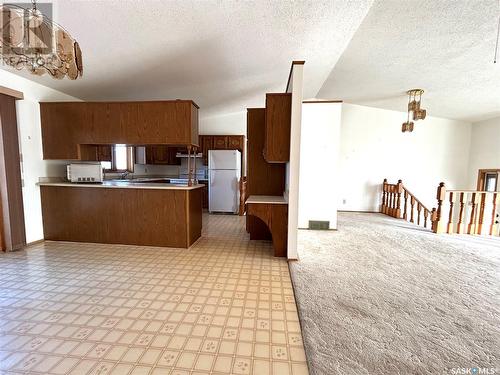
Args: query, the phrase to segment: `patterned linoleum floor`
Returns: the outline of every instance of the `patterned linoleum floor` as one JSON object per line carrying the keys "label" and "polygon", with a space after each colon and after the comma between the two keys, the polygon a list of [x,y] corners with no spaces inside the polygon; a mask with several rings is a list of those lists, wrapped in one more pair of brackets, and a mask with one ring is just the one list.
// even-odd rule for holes
{"label": "patterned linoleum floor", "polygon": [[308,374],[298,318],[287,262],[283,259],[272,257],[270,243],[248,240],[243,217],[204,215],[204,232],[201,240],[189,250],[132,246],[51,242],[35,245],[24,251],[0,255],[0,374],[6,374],[189,374]]}

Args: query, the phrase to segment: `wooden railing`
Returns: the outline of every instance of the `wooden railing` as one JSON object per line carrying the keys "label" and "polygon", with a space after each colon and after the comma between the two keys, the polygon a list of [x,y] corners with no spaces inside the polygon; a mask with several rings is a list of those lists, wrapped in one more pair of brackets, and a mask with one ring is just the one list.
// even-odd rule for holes
{"label": "wooden railing", "polygon": [[436,218],[436,208],[429,209],[418,199],[403,185],[402,180],[398,180],[398,184],[389,184],[384,178],[381,212],[390,216],[397,218],[401,218],[410,222],[428,228],[428,223],[432,223]]}
{"label": "wooden railing", "polygon": [[434,233],[450,233],[499,236],[500,193],[470,190],[447,190],[444,183],[440,183],[437,192],[438,207]]}
{"label": "wooden railing", "polygon": [[437,189],[437,208],[429,209],[404,186],[400,179],[397,184],[389,184],[385,178],[383,185],[381,212],[396,218],[401,218],[413,223],[427,227],[430,221],[433,233],[449,233],[500,236],[500,193],[468,190],[447,190],[444,183],[440,183]]}

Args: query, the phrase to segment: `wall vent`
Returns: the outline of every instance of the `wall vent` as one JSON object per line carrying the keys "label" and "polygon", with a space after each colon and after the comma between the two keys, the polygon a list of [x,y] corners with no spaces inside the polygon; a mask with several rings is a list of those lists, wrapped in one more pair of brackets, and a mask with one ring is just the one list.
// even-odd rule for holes
{"label": "wall vent", "polygon": [[328,230],[329,228],[329,221],[316,221],[310,220],[309,223],[309,229],[314,230]]}

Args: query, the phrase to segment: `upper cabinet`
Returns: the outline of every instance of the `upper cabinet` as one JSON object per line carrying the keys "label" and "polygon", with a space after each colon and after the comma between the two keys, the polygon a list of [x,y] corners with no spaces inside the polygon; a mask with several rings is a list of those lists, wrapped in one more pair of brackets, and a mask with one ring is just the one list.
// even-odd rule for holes
{"label": "upper cabinet", "polygon": [[268,93],[266,96],[265,121],[265,130],[264,157],[267,162],[274,163],[285,163],[289,161],[290,157],[290,141],[291,119],[291,94],[287,93]]}
{"label": "upper cabinet", "polygon": [[42,137],[44,159],[56,159],[81,160],[83,151],[84,155],[88,150],[82,150],[82,145],[117,144],[140,145],[152,144],[165,145],[198,145],[198,108],[192,100],[175,100],[169,101],[135,102],[60,102],[40,103],[41,113]]}
{"label": "upper cabinet", "polygon": [[228,145],[228,136],[218,135],[217,136],[213,136],[213,149],[218,150],[223,150],[227,149]]}
{"label": "upper cabinet", "polygon": [[242,154],[242,160],[244,159],[245,149],[245,135],[199,135],[199,147],[198,152],[202,152],[203,156],[203,163],[208,166],[208,150],[239,150]]}

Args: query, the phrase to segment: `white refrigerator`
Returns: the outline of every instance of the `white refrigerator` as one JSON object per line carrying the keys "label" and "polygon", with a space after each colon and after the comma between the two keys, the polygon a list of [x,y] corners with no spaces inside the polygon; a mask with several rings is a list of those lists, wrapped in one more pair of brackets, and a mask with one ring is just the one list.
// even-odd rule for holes
{"label": "white refrigerator", "polygon": [[239,182],[241,175],[241,155],[240,151],[234,150],[209,150],[208,155],[208,172],[209,184],[208,188],[209,196],[209,212],[217,212],[238,214],[239,208]]}

